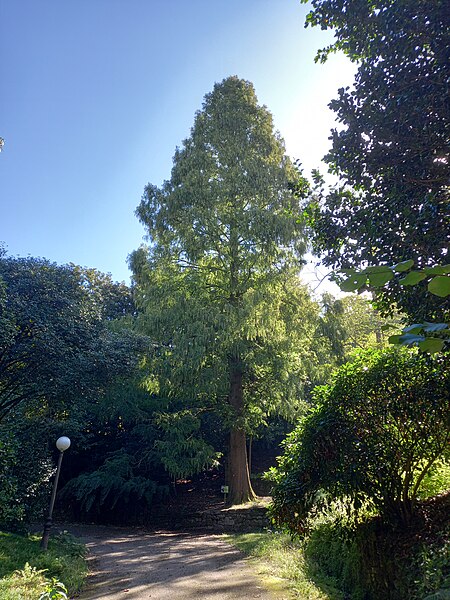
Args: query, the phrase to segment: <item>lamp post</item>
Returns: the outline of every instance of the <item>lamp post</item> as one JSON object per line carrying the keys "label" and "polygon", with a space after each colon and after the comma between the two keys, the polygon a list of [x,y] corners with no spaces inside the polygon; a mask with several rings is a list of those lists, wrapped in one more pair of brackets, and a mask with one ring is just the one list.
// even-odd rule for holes
{"label": "lamp post", "polygon": [[60,451],[55,478],[53,484],[52,492],[48,515],[44,527],[43,535],[40,546],[42,550],[47,550],[50,531],[52,524],[52,516],[56,495],[62,460],[64,451],[70,447],[71,443],[70,438],[63,436],[56,441],[56,448]]}

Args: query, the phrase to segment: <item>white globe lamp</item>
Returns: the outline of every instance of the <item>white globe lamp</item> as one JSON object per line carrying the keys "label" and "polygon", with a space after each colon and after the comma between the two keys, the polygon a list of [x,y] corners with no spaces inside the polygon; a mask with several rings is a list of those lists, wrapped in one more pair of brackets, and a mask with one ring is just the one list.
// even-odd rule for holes
{"label": "white globe lamp", "polygon": [[59,437],[56,442],[56,448],[62,452],[66,451],[70,446],[71,445],[71,441],[68,437],[65,436]]}

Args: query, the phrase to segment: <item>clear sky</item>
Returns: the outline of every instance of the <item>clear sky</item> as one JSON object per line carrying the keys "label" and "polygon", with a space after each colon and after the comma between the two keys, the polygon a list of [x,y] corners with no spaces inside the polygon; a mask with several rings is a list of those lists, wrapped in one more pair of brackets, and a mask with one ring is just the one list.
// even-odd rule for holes
{"label": "clear sky", "polygon": [[333,56],[325,66],[314,64],[315,51],[331,42],[331,34],[302,27],[308,8],[297,0],[0,0],[0,135],[6,142],[0,157],[0,238],[11,255],[40,256],[59,263],[72,262],[111,273],[114,279],[128,281],[127,255],[141,244],[144,230],[133,214],[147,181],[158,185],[169,177],[174,150],[189,133],[196,112],[215,83],[232,74],[253,81],[259,101],[268,107],[292,157],[301,159],[307,170],[318,166],[329,145],[328,137],[335,118],[326,105],[339,88],[352,82],[354,69],[343,56]]}

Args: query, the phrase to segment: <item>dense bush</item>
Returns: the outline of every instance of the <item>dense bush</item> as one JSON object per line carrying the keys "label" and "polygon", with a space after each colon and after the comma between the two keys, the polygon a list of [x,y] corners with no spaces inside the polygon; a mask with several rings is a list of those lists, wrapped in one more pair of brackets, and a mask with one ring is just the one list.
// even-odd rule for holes
{"label": "dense bush", "polygon": [[47,442],[48,424],[39,422],[33,419],[17,415],[16,421],[0,427],[0,526],[3,530],[20,531],[25,528],[25,524],[33,520],[43,520],[44,508],[48,505],[49,491],[49,480],[54,468],[49,455]]}
{"label": "dense bush", "polygon": [[346,507],[335,502],[332,508],[314,515],[310,520],[308,533],[303,540],[305,562],[314,581],[319,577],[329,577],[346,598],[354,600],[414,600],[435,599],[448,596],[429,595],[449,587],[450,583],[450,567],[448,515],[450,497],[446,495],[418,505],[414,522],[402,531],[388,526],[379,518],[367,515],[357,524],[346,516]]}
{"label": "dense bush", "polygon": [[80,442],[74,445],[65,465],[65,475],[60,496],[66,506],[70,506],[70,518],[94,520],[104,523],[142,523],[153,513],[154,505],[166,500],[170,488],[176,479],[201,472],[215,457],[215,450],[202,438],[201,418],[195,418],[190,411],[178,411],[175,404],[149,392],[144,369],[141,374],[112,386],[101,400],[92,406],[79,436]]}
{"label": "dense bush", "polygon": [[355,509],[368,502],[389,520],[406,522],[410,519],[421,482],[436,460],[444,455],[449,439],[449,401],[450,371],[447,357],[432,358],[408,350],[364,351],[338,370],[330,385],[315,388],[315,398],[317,405],[285,441],[285,453],[276,469],[272,471],[275,487],[273,497],[273,514],[276,521],[294,531],[301,529],[303,518],[312,507],[328,497],[346,499]]}

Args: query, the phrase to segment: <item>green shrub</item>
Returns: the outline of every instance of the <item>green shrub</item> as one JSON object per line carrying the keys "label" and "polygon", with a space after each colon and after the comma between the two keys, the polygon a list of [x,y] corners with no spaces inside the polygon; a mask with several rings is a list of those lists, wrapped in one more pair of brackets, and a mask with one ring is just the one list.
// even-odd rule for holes
{"label": "green shrub", "polygon": [[353,362],[339,368],[330,385],[315,388],[316,407],[285,440],[285,452],[277,468],[270,472],[275,483],[272,512],[275,522],[295,532],[302,532],[304,518],[312,507],[322,504],[329,498],[345,499],[353,513],[369,501],[387,520],[409,523],[420,486],[435,461],[444,455],[449,440],[450,390],[450,373],[447,356],[432,358],[410,350],[366,351],[356,356]]}
{"label": "green shrub", "polygon": [[315,516],[310,525],[306,540],[304,553],[307,567],[307,573],[314,577],[326,577],[333,581],[338,589],[346,596],[350,594],[353,600],[365,600],[366,594],[365,590],[366,586],[361,554],[355,535],[355,529],[345,518],[342,506],[335,506],[333,510]]}
{"label": "green shrub", "polygon": [[68,590],[64,584],[53,577],[50,581],[45,584],[44,589],[41,595],[40,594],[39,600],[67,600],[68,596],[67,595]]}
{"label": "green shrub", "polygon": [[307,519],[307,534],[293,538],[284,532],[270,532],[233,535],[230,540],[247,554],[255,558],[257,569],[264,574],[280,580],[292,593],[294,598],[310,600],[442,600],[448,597],[450,590],[450,554],[448,513],[450,506],[450,494],[419,503],[415,519],[407,529],[389,526],[378,516],[361,510],[359,523],[348,517],[346,503],[334,502],[326,510],[312,511]]}
{"label": "green shrub", "polygon": [[29,565],[29,563],[25,563],[23,569],[17,569],[8,577],[0,578],[0,600],[34,600],[39,591],[44,589],[46,582],[44,570],[39,570]]}
{"label": "green shrub", "polygon": [[447,535],[441,534],[434,534],[431,541],[424,542],[420,541],[428,535],[427,528],[418,523],[408,531],[402,532],[385,526],[378,517],[368,517],[355,526],[354,522],[343,519],[330,512],[327,517],[312,524],[305,546],[304,552],[307,569],[313,580],[317,579],[317,574],[329,577],[348,599],[355,600],[422,600],[429,595],[443,589],[450,591],[450,548]]}
{"label": "green shrub", "polygon": [[17,460],[16,453],[16,445],[13,439],[6,440],[6,435],[3,440],[0,440],[0,522],[4,528],[21,521],[24,517],[24,507],[16,500],[19,484],[16,476],[13,470]]}
{"label": "green shrub", "polygon": [[24,531],[27,523],[35,519],[41,519],[44,513],[44,507],[48,505],[49,495],[49,483],[53,470],[53,466],[48,452],[46,430],[46,425],[16,413],[15,421],[6,423],[0,427],[0,529],[12,531]]}
{"label": "green shrub", "polygon": [[413,572],[415,576],[412,579],[412,586],[415,590],[417,597],[421,600],[441,590],[446,590],[447,598],[450,598],[450,545],[449,540],[445,538],[432,544],[423,545],[418,553],[413,564]]}
{"label": "green shrub", "polygon": [[162,439],[156,440],[154,446],[160,460],[169,475],[174,478],[185,478],[199,473],[209,467],[217,467],[221,453],[215,452],[214,448],[204,440],[199,434],[201,423],[200,419],[189,408],[171,413],[156,413],[154,419],[162,433]]}

